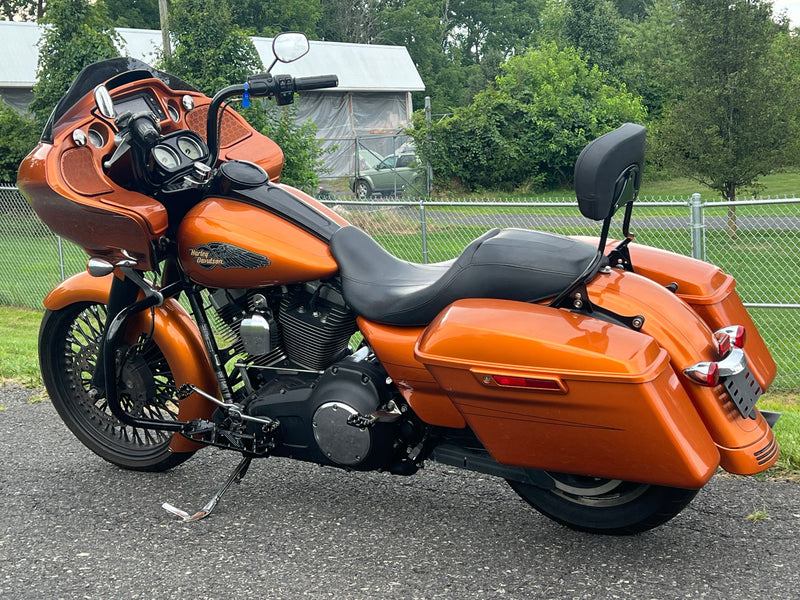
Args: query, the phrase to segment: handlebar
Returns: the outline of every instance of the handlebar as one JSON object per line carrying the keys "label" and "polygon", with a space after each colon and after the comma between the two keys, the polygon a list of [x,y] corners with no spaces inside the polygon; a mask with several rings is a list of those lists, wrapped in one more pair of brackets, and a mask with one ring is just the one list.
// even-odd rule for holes
{"label": "handlebar", "polygon": [[141,113],[133,116],[130,127],[133,137],[144,143],[145,147],[152,147],[156,145],[160,138],[160,129],[158,125],[155,121],[152,113]]}
{"label": "handlebar", "polygon": [[294,82],[296,91],[319,89],[337,87],[338,85],[338,77],[335,75],[323,75],[319,76],[315,76],[295,78]]}
{"label": "handlebar", "polygon": [[254,97],[275,97],[278,106],[292,103],[294,93],[299,91],[334,87],[338,86],[338,77],[334,75],[329,75],[295,78],[290,75],[273,75],[266,73],[248,77],[247,88],[247,93]]}
{"label": "handlebar", "polygon": [[338,77],[334,75],[326,75],[294,78],[290,75],[273,75],[269,73],[264,73],[249,77],[246,84],[226,87],[215,95],[210,103],[207,118],[207,140],[210,152],[207,164],[213,167],[218,157],[218,139],[217,122],[220,108],[225,100],[235,96],[274,97],[279,106],[286,105],[292,103],[295,92],[300,91],[335,87],[338,86]]}

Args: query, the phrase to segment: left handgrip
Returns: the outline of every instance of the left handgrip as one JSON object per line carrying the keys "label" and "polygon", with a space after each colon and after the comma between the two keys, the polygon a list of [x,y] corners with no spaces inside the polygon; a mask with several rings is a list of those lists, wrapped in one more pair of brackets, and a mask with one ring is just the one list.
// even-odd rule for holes
{"label": "left handgrip", "polygon": [[294,87],[296,91],[338,87],[338,77],[335,75],[322,75],[320,76],[300,77],[294,78]]}
{"label": "left handgrip", "polygon": [[157,124],[153,119],[152,114],[135,115],[132,119],[131,128],[134,138],[142,142],[149,147],[155,146],[158,142],[160,138],[160,130]]}

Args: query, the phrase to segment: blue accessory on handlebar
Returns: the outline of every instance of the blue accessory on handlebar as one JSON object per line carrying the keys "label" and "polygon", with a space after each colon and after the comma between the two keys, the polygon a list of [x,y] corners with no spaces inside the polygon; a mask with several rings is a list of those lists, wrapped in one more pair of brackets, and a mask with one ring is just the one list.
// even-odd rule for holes
{"label": "blue accessory on handlebar", "polygon": [[248,108],[251,106],[249,90],[249,85],[246,81],[244,84],[244,91],[242,99],[242,108]]}

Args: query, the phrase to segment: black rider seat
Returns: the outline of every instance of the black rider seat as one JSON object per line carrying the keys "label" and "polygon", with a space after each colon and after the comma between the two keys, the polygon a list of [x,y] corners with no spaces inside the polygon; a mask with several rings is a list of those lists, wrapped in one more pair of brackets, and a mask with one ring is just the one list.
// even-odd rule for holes
{"label": "black rider seat", "polygon": [[462,298],[488,298],[535,302],[556,296],[576,280],[596,256],[597,248],[579,240],[543,232],[519,229],[493,229],[471,242],[458,258],[447,262],[423,265],[404,261],[390,254],[361,229],[349,225],[334,232],[331,241],[331,250],[339,266],[345,300],[357,314],[372,321],[393,325],[414,326],[427,325],[450,303]]}

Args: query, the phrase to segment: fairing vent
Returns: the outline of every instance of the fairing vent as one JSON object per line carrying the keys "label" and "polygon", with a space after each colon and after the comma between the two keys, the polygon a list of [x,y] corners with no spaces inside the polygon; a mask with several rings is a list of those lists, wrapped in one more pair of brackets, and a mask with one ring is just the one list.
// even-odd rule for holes
{"label": "fairing vent", "polygon": [[[226,111],[223,115],[220,136],[220,148],[227,148],[250,136],[251,132],[236,119],[233,115]],[[187,125],[202,137],[207,143],[206,134],[206,122],[209,106],[205,105],[198,107],[187,113],[186,117]]]}

